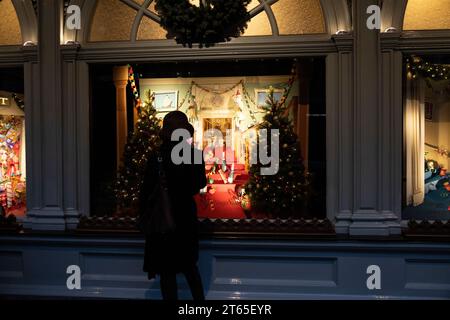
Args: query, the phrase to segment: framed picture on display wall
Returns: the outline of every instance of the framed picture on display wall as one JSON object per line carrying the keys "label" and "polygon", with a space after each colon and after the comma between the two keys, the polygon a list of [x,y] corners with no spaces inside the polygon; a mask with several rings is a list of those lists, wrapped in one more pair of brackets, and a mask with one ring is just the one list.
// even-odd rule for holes
{"label": "framed picture on display wall", "polygon": [[[268,89],[255,89],[255,93],[257,108],[260,109],[264,109],[265,106],[267,106],[267,101],[270,90]],[[275,101],[278,102],[280,101],[283,95],[284,91],[280,89],[274,89],[274,93],[273,93]]]}
{"label": "framed picture on display wall", "polygon": [[166,112],[175,111],[177,110],[178,102],[178,91],[157,91],[153,93],[155,97],[154,103],[154,106],[157,112]]}

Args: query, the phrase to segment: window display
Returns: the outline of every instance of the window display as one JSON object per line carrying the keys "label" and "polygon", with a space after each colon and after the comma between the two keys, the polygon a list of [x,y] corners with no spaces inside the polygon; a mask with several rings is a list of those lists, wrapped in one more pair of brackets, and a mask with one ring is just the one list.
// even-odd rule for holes
{"label": "window display", "polygon": [[412,57],[407,64],[407,70],[405,112],[405,156],[406,186],[405,190],[406,196],[406,207],[404,211],[404,218],[422,220],[448,220],[450,216],[450,174],[449,170],[450,164],[450,83],[449,76],[450,64],[442,64],[434,63],[418,57]]}
{"label": "window display", "polygon": [[[322,218],[325,214],[324,206],[325,182],[325,160],[321,149],[325,147],[325,129],[324,96],[319,95],[323,73],[317,72],[315,85],[311,84],[311,94],[316,100],[310,104],[306,98],[298,99],[306,91],[302,84],[308,81],[305,73],[303,81],[299,81],[298,63],[292,60],[283,62],[283,72],[273,69],[266,73],[261,65],[249,63],[252,67],[244,67],[244,63],[236,64],[243,69],[221,77],[219,72],[203,71],[204,65],[188,72],[191,76],[166,77],[160,76],[144,76],[153,74],[152,66],[138,66],[143,75],[136,72],[137,68],[129,67],[128,74],[129,87],[128,108],[135,110],[122,113],[129,117],[134,114],[134,128],[129,130],[127,141],[123,154],[117,155],[115,159],[121,159],[116,181],[112,183],[112,196],[118,201],[112,215],[133,216],[148,155],[157,148],[159,143],[159,132],[163,118],[170,110],[178,110],[186,114],[195,131],[191,142],[197,149],[202,149],[205,162],[207,185],[196,197],[199,218],[220,219],[311,218]],[[300,110],[299,100],[310,107],[309,112]],[[309,130],[322,131],[314,136],[304,133]],[[105,122],[95,122],[94,126],[106,126]],[[251,72],[241,75],[246,68]],[[104,154],[95,148],[95,154]],[[309,123],[311,113],[315,118]],[[101,173],[94,169],[95,176]],[[313,136],[316,143],[311,143]],[[121,121],[130,123],[129,119]],[[95,187],[99,182],[93,181]],[[198,72],[200,76],[192,76]]]}
{"label": "window display", "polygon": [[25,135],[25,120],[23,108],[18,106],[14,95],[10,93],[0,91],[0,203],[6,215],[13,214],[18,217],[24,217],[26,210],[26,180]]}
{"label": "window display", "polygon": [[[167,110],[158,108],[158,99],[160,92],[185,92],[185,103],[178,105],[177,109],[186,113],[196,131],[193,144],[204,151],[208,184],[196,198],[199,218],[221,218],[238,219],[264,217],[293,217],[301,215],[299,202],[307,200],[302,197],[306,183],[305,170],[301,157],[299,142],[294,132],[293,124],[289,116],[289,107],[292,97],[298,95],[298,88],[291,90],[297,77],[294,72],[291,76],[239,77],[192,78],[178,79],[139,79],[142,90],[157,90],[153,94],[153,103],[157,112],[156,116],[162,120]],[[264,128],[270,132],[272,128],[280,131],[279,137],[281,145],[275,147],[280,149],[280,159],[286,160],[286,164],[279,164],[280,170],[266,176],[259,173],[263,167],[259,162],[251,163],[250,155],[255,147],[254,138],[259,137],[258,148],[263,147],[259,131]],[[260,96],[264,92],[264,101]],[[262,87],[266,89],[254,89]]]}

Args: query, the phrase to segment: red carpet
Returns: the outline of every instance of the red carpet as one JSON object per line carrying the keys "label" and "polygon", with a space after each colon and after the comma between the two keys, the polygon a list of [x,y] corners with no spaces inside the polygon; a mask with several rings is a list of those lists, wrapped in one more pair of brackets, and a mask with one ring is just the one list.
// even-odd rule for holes
{"label": "red carpet", "polygon": [[[236,185],[244,185],[248,180],[248,175],[245,171],[245,166],[240,164],[234,164],[234,174],[235,179],[233,183],[224,183],[222,176],[218,173],[208,176],[208,179],[213,179],[214,183],[208,185],[208,193],[197,195],[196,200],[199,218],[213,218],[236,219],[242,219],[246,217],[235,192]],[[223,177],[227,180],[231,165],[227,164],[228,169],[226,173],[222,173]],[[212,165],[206,165],[207,172],[211,170]]]}
{"label": "red carpet", "polygon": [[[216,218],[239,219],[245,218],[244,210],[242,208],[239,202],[236,201],[235,191],[236,184],[214,184],[210,185],[215,191],[212,191],[196,196],[196,200],[199,218]],[[210,193],[214,192],[214,194]]]}

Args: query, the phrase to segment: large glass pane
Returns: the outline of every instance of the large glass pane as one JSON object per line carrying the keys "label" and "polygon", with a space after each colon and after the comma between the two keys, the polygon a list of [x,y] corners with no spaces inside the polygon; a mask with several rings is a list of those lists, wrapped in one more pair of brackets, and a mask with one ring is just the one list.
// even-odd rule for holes
{"label": "large glass pane", "polygon": [[14,216],[20,220],[24,218],[26,214],[26,163],[25,118],[26,105],[24,103],[23,68],[2,68],[0,71],[0,207],[3,215],[8,216]]}
{"label": "large glass pane", "polygon": [[[237,219],[258,218],[324,218],[326,214],[326,142],[325,69],[323,58],[292,60],[265,60],[161,63],[133,65],[133,78],[136,84],[127,88],[126,118],[119,124],[117,109],[116,91],[121,89],[113,84],[113,66],[104,65],[92,66],[92,104],[91,215],[136,215],[133,199],[138,197],[139,183],[146,165],[146,157],[156,148],[154,132],[168,113],[175,110],[185,113],[195,130],[192,144],[203,151],[207,184],[195,197],[199,218]],[[128,143],[123,154],[119,154],[118,131],[125,123],[128,128]],[[141,116],[142,109],[136,110],[136,92],[142,101],[153,105],[150,115]],[[263,155],[269,157],[268,162],[263,162]],[[267,141],[262,132],[263,128],[267,133]],[[264,169],[275,169],[263,174]],[[147,99],[150,92],[154,100]],[[252,159],[254,151],[258,157]],[[273,99],[268,101],[272,93]]]}
{"label": "large glass pane", "polygon": [[405,136],[404,173],[405,177],[403,218],[407,219],[428,220],[450,220],[450,82],[449,78],[450,60],[448,56],[436,56],[434,57],[414,57],[408,59],[405,83],[405,100],[404,105],[405,117],[404,124]]}

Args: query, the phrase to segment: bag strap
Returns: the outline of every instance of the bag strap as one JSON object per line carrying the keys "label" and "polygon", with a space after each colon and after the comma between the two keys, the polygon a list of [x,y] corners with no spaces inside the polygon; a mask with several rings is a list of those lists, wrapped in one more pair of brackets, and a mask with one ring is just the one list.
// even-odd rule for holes
{"label": "bag strap", "polygon": [[163,164],[163,160],[164,160],[160,152],[157,152],[158,173],[158,177],[159,175],[161,185],[167,190],[167,183],[166,176]]}

